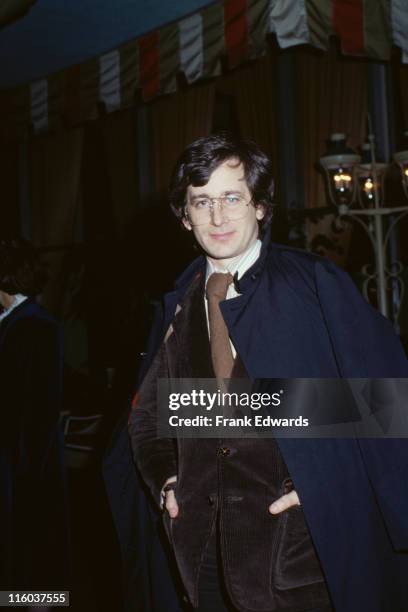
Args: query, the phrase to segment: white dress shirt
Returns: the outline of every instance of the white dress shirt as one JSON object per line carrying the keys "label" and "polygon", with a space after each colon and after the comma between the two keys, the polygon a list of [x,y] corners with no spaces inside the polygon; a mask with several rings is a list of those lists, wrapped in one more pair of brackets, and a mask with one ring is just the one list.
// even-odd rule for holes
{"label": "white dress shirt", "polygon": [[[232,259],[230,263],[224,269],[217,268],[215,264],[207,258],[206,279],[206,284],[209,277],[213,272],[227,273],[229,272],[233,277],[236,273],[238,281],[245,273],[257,260],[260,254],[262,243],[258,238],[255,243],[248,248],[244,253]],[[226,298],[227,300],[240,295],[236,290],[234,283],[231,283],[228,288]],[[205,303],[207,323],[208,332],[209,334],[208,305],[207,298],[205,296]],[[236,350],[231,340],[230,339],[231,348],[234,359],[236,356]]]}
{"label": "white dress shirt", "polygon": [[0,315],[0,323],[1,323],[3,319],[7,317],[14,309],[27,299],[28,299],[27,296],[21,294],[17,294],[13,296],[15,298],[14,301],[11,306],[3,311]]}

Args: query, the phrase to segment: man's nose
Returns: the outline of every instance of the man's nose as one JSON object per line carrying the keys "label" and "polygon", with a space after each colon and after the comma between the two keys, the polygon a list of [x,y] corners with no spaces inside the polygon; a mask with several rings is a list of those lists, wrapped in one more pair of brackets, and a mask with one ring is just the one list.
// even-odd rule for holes
{"label": "man's nose", "polygon": [[218,202],[214,202],[212,206],[210,211],[212,224],[216,226],[223,225],[221,224],[225,222],[224,211],[222,205]]}

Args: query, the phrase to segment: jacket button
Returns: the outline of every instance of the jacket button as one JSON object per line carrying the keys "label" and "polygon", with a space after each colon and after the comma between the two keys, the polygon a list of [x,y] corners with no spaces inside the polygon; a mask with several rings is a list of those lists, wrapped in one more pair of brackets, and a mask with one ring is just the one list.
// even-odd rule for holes
{"label": "jacket button", "polygon": [[210,496],[208,496],[207,500],[209,505],[212,506],[214,505],[214,498],[211,494]]}
{"label": "jacket button", "polygon": [[231,451],[230,450],[228,447],[221,447],[218,452],[219,455],[222,456],[229,456]]}

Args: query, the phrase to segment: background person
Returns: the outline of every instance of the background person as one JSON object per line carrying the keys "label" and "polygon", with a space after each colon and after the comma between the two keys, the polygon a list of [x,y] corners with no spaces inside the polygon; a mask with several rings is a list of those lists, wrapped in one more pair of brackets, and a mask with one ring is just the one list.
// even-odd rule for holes
{"label": "background person", "polygon": [[35,250],[26,240],[0,240],[0,302],[2,309],[0,316],[0,391],[1,413],[0,442],[0,472],[1,480],[0,503],[2,553],[0,557],[0,590],[59,590],[67,588],[68,572],[68,544],[66,498],[62,454],[63,450],[59,419],[62,396],[62,372],[63,360],[61,331],[59,325],[47,311],[36,303],[35,298],[43,289],[46,277]]}

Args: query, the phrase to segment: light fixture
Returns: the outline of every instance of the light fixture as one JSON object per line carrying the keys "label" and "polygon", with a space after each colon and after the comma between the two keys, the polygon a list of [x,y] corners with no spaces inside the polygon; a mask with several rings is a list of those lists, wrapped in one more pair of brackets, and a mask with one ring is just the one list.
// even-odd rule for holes
{"label": "light fixture", "polygon": [[356,185],[355,170],[361,159],[359,155],[353,150],[347,147],[346,142],[346,135],[341,133],[335,133],[330,136],[328,143],[328,149],[325,155],[320,158],[320,164],[325,171],[327,178],[330,199],[335,206],[341,209],[345,207],[349,207],[355,199]]}
{"label": "light fixture", "polygon": [[[334,134],[330,136],[327,153],[320,160],[320,164],[325,170],[329,195],[332,203],[337,207],[338,215],[335,221],[347,217],[357,222],[364,228],[373,248],[375,259],[375,270],[370,272],[368,266],[364,266],[362,272],[364,277],[363,290],[365,297],[369,300],[369,286],[374,282],[376,286],[377,302],[379,310],[384,316],[388,316],[389,296],[390,290],[394,291],[392,300],[394,320],[398,329],[398,316],[403,288],[403,281],[401,277],[402,264],[394,259],[390,262],[390,255],[388,247],[392,232],[403,217],[408,216],[408,206],[384,206],[384,178],[389,164],[377,161],[374,136],[371,129],[367,141],[362,147],[362,157],[346,146],[346,138],[344,134]],[[394,160],[400,166],[404,193],[408,199],[408,132],[405,132],[402,148],[394,154]]]}
{"label": "light fixture", "polygon": [[383,206],[384,200],[384,178],[389,164],[376,161],[374,168],[372,161],[372,152],[370,142],[367,142],[362,145],[361,150],[362,151],[361,162],[356,169],[359,187],[358,192],[358,196],[360,204],[363,208],[371,208],[377,206]]}

